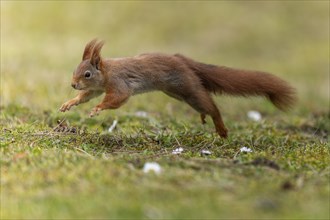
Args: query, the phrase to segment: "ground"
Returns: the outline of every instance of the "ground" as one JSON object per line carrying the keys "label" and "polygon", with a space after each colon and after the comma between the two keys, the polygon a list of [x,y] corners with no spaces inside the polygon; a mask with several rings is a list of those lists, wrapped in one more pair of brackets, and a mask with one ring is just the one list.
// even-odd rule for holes
{"label": "ground", "polygon": [[[17,2],[1,1],[1,105],[0,126],[1,204],[0,215],[1,219],[16,218],[204,218],[250,218],[329,219],[330,168],[329,126],[329,1],[265,3],[251,2],[168,3],[164,2],[134,3]],[[228,140],[218,137],[209,117],[206,125],[202,125],[198,114],[187,105],[158,92],[134,96],[121,109],[102,112],[98,117],[89,118],[88,113],[99,102],[100,97],[63,114],[58,111],[60,105],[77,94],[69,87],[72,71],[80,61],[84,44],[96,36],[106,40],[102,54],[106,57],[129,56],[151,51],[174,53],[179,52],[203,62],[235,67],[268,71],[286,80],[296,88],[299,100],[294,108],[288,112],[279,111],[263,98],[237,98],[225,96],[213,96],[220,108],[229,131]],[[161,168],[161,173],[144,173],[143,168],[146,162],[157,162]],[[259,121],[251,120],[246,114],[252,110],[260,112],[262,117]],[[182,154],[173,154],[174,149],[183,148]],[[240,152],[243,147],[249,148],[253,152]],[[114,129],[108,132],[114,121],[118,122]],[[202,149],[210,151],[210,155],[201,154]]]}

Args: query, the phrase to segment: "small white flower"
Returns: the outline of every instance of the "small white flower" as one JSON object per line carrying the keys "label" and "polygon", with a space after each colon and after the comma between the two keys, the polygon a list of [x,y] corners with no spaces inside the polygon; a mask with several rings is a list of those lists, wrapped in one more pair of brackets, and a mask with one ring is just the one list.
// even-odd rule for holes
{"label": "small white flower", "polygon": [[248,118],[255,121],[260,121],[262,118],[261,114],[257,111],[252,111],[254,110],[250,111],[247,113]]}
{"label": "small white flower", "polygon": [[114,120],[112,124],[108,130],[108,132],[110,132],[111,133],[115,128],[118,122],[117,120]]}
{"label": "small white flower", "polygon": [[144,164],[143,171],[145,173],[147,173],[151,171],[155,172],[156,174],[160,174],[162,170],[161,166],[158,163],[154,162],[147,162]]}
{"label": "small white flower", "polygon": [[245,147],[240,148],[240,152],[252,152],[252,149],[248,148],[244,146]]}
{"label": "small white flower", "polygon": [[201,150],[201,155],[210,155],[213,153],[211,151],[207,150],[203,150],[205,149]]}
{"label": "small white flower", "polygon": [[181,154],[182,153],[184,149],[181,147],[177,148],[171,152],[173,153],[171,154]]}
{"label": "small white flower", "polygon": [[135,116],[139,117],[144,118],[148,117],[148,113],[144,111],[137,111],[136,113],[135,111]]}

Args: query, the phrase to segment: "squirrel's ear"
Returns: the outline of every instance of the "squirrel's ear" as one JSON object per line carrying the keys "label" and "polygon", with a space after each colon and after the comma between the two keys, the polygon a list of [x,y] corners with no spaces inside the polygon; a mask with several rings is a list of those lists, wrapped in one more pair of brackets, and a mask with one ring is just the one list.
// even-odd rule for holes
{"label": "squirrel's ear", "polygon": [[97,39],[94,39],[92,40],[88,43],[87,44],[85,47],[85,49],[83,55],[82,60],[90,59],[92,55],[93,49],[97,41]]}
{"label": "squirrel's ear", "polygon": [[101,62],[102,60],[100,54],[100,52],[104,44],[104,41],[99,41],[101,42],[96,43],[96,45],[94,46],[90,62],[96,69],[100,70],[101,66]]}

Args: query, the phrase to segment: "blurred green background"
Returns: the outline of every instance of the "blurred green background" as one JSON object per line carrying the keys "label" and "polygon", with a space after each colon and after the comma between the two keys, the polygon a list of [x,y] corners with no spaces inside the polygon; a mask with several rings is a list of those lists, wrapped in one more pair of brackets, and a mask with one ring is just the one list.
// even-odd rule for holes
{"label": "blurred green background", "polygon": [[[79,64],[85,44],[94,37],[107,41],[102,51],[103,57],[116,57],[131,56],[147,52],[181,53],[203,62],[240,68],[261,70],[273,73],[285,79],[297,88],[300,101],[296,111],[303,113],[328,109],[329,90],[329,1],[273,1],[269,2],[253,1],[168,2],[132,1],[124,2],[52,1],[1,1],[1,105],[12,103],[27,106],[33,109],[56,109],[66,100],[76,94],[70,87],[71,76],[75,67]],[[262,100],[233,99],[224,97],[216,99],[226,114],[241,113],[238,107],[244,111],[251,108],[273,111],[271,106]],[[150,99],[154,101],[155,106],[145,107],[151,111],[158,110],[158,104],[177,102],[162,95],[153,94],[134,97],[121,111],[129,111],[131,107]],[[141,109],[148,103],[143,103]],[[93,107],[89,103],[89,109]]]}

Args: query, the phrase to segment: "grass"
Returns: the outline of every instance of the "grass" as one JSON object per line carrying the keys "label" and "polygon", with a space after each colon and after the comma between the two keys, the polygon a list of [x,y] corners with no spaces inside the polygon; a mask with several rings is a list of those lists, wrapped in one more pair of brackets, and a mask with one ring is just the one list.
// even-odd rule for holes
{"label": "grass", "polygon": [[[160,119],[153,125],[148,124],[138,117],[119,116],[119,127],[114,134],[104,134],[96,129],[79,130],[75,133],[54,132],[56,117],[29,113],[27,109],[6,108],[2,116],[1,127],[3,132],[1,146],[2,218],[23,218],[29,217],[44,218],[65,218],[69,217],[86,218],[128,217],[145,218],[180,218],[257,217],[326,218],[328,214],[329,184],[329,146],[324,136],[327,128],[320,128],[318,135],[306,129],[304,124],[296,124],[293,129],[284,122],[279,125],[273,126],[280,119],[272,119],[260,123],[242,122],[234,123],[229,140],[222,140],[212,134],[212,127],[196,129],[191,125],[173,125],[167,126],[170,122]],[[142,173],[143,163],[156,160],[164,169],[160,175]],[[309,126],[318,127],[317,121],[327,120],[327,114],[309,120]],[[25,112],[23,117],[10,117],[10,110]],[[171,151],[180,146],[185,149],[182,155],[173,155]],[[213,153],[209,156],[200,156],[200,149],[208,149]],[[253,153],[240,153],[241,146],[246,146],[252,149]]]}
{"label": "grass", "polygon": [[[1,1],[1,105],[0,126],[1,204],[0,215],[1,219],[42,218],[199,218],[274,218],[329,219],[330,173],[329,122],[329,19],[329,3],[323,1],[299,2],[181,2],[18,2]],[[116,111],[106,111],[96,118],[88,118],[89,110],[98,103],[99,98],[65,113],[58,112],[59,105],[75,95],[70,88],[71,72],[79,62],[84,44],[96,36],[108,41],[103,50],[104,57],[129,56],[148,51],[179,52],[205,62],[242,68],[266,70],[284,78],[298,89],[299,101],[293,111],[284,113],[277,110],[265,100],[224,97],[215,97],[230,133],[227,140],[220,139],[215,133],[210,118],[205,126],[200,123],[198,114],[188,106],[159,93],[152,93],[132,97],[126,105]],[[142,171],[145,162],[158,162],[163,170],[159,175]],[[249,110],[256,110],[262,113],[262,120],[257,122],[249,120],[246,115]],[[178,147],[184,148],[183,154],[175,155],[171,152]],[[119,122],[112,133],[107,132],[115,119]],[[253,149],[250,153],[239,152],[243,146]],[[212,155],[200,155],[203,148],[211,151]],[[137,112],[146,111],[147,117],[140,116]]]}

